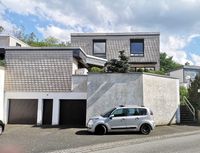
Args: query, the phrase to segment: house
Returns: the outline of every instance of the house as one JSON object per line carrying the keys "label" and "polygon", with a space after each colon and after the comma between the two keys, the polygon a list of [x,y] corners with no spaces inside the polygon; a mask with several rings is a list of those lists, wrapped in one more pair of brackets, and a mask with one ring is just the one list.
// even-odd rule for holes
{"label": "house", "polygon": [[184,86],[184,87],[188,88],[192,80],[193,81],[195,79],[196,75],[200,75],[200,66],[189,65],[185,65],[175,70],[169,72],[169,76],[174,77],[179,79],[180,85],[180,86]]}
{"label": "house", "polygon": [[[54,125],[63,124],[73,124],[85,125],[85,120],[86,106],[87,92],[83,92],[84,86],[82,84],[80,89],[76,89],[77,80],[72,78],[74,74],[83,75],[83,80],[86,79],[87,70],[86,68],[90,65],[99,66],[103,66],[106,61],[107,60],[96,57],[88,56],[79,48],[61,48],[47,47],[43,48],[27,47],[15,47],[10,48],[5,48],[2,52],[4,51],[6,64],[5,79],[5,93],[4,97],[5,101],[4,114],[4,119],[5,123],[30,124],[50,124]],[[70,113],[76,113],[75,119],[70,115]]]}
{"label": "house", "polygon": [[129,33],[72,33],[71,36],[71,46],[76,47],[80,47],[89,55],[90,55],[107,59],[107,60],[114,59],[118,58],[119,54],[119,51],[124,50],[126,55],[129,57],[129,62],[131,65],[132,71],[136,71],[140,69],[159,70],[160,66],[160,40],[159,42],[160,37],[160,33],[152,32],[131,32]]}
{"label": "house", "polygon": [[28,47],[30,46],[17,38],[11,35],[7,34],[0,34],[0,48],[7,47]]}
{"label": "house", "polygon": [[[112,107],[123,104],[130,105],[144,105],[152,109],[157,124],[160,125],[172,123],[179,123],[180,119],[179,106],[179,83],[178,79],[167,76],[162,76],[138,72],[128,73],[88,73],[88,68],[93,66],[102,67],[109,58],[101,56],[95,56],[82,47],[8,47],[0,49],[0,55],[5,56],[6,66],[0,74],[5,81],[0,87],[0,94],[4,95],[3,104],[1,102],[0,115],[3,114],[3,122],[10,124],[35,124],[40,125],[44,124],[55,125],[84,126],[89,117],[102,113],[108,110]],[[144,57],[139,57],[142,61],[138,66],[146,67],[151,64],[144,62],[148,53],[144,52]],[[155,70],[159,65],[159,59],[156,64],[154,61]],[[124,48],[123,42],[121,46],[116,50],[120,50]],[[153,36],[157,38],[155,42],[159,41],[159,35]],[[150,42],[145,37],[144,42]],[[159,48],[159,43],[154,44]],[[126,42],[130,37],[123,41]],[[112,40],[106,40],[107,43]],[[145,36],[140,35],[140,38]],[[151,48],[149,45],[147,48]]]}

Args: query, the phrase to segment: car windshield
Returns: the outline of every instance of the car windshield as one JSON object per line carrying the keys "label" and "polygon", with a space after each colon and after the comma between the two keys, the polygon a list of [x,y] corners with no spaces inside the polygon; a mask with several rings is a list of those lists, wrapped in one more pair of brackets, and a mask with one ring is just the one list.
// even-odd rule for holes
{"label": "car windshield", "polygon": [[112,109],[105,113],[100,116],[104,117],[109,117],[110,115],[116,108],[112,108]]}

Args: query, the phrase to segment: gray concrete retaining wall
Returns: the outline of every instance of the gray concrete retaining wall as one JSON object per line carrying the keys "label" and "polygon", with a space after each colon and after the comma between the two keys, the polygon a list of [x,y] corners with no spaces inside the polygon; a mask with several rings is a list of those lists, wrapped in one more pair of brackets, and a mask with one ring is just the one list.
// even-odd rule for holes
{"label": "gray concrete retaining wall", "polygon": [[87,104],[87,120],[92,116],[98,115],[108,110],[113,107],[124,104],[125,105],[143,105],[149,107],[154,113],[155,120],[157,125],[163,125],[171,123],[179,122],[180,115],[179,112],[179,86],[178,79],[162,76],[148,74],[138,73],[89,73],[88,77]]}

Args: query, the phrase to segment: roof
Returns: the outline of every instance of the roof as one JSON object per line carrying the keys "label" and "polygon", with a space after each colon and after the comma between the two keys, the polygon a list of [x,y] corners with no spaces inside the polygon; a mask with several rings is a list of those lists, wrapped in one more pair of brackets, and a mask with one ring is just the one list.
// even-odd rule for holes
{"label": "roof", "polygon": [[160,35],[160,33],[158,32],[122,32],[118,33],[71,33],[72,38],[74,36],[84,36],[82,37],[87,36],[136,36],[134,35],[140,36],[144,36],[151,35],[149,36],[154,35]]}
{"label": "roof", "polygon": [[194,65],[184,65],[182,66],[181,66],[178,68],[171,71],[169,71],[169,73],[175,71],[183,69],[189,69],[196,70],[200,70],[200,66]]}
{"label": "roof", "polygon": [[44,50],[49,51],[53,51],[57,50],[61,51],[62,50],[64,51],[69,50],[73,50],[73,56],[76,58],[81,58],[85,63],[99,66],[104,66],[104,65],[107,60],[108,59],[105,59],[101,58],[86,54],[82,48],[78,47],[8,47],[4,48],[0,48],[0,54],[1,52],[10,51],[27,50],[42,51],[40,50],[46,51]]}

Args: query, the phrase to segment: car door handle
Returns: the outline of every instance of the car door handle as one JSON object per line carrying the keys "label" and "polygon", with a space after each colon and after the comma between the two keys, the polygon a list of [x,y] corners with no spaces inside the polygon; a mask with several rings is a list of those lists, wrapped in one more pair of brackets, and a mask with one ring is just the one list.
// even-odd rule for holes
{"label": "car door handle", "polygon": [[136,118],[135,119],[135,120],[139,120],[139,117],[138,117]]}
{"label": "car door handle", "polygon": [[125,120],[125,118],[123,118],[120,120]]}

